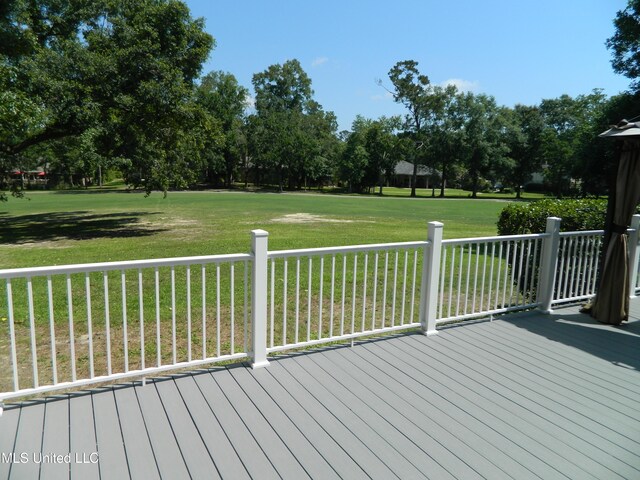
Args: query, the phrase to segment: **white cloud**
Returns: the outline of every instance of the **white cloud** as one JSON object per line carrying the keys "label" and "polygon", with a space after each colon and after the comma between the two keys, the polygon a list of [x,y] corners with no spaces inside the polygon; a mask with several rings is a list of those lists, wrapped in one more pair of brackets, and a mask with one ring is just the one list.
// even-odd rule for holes
{"label": "white cloud", "polygon": [[246,108],[251,109],[255,109],[256,101],[256,99],[252,96],[248,94],[247,94],[244,101],[245,107]]}
{"label": "white cloud", "polygon": [[328,58],[323,56],[324,57],[318,57],[313,60],[311,64],[313,68],[314,67],[317,67],[322,65],[328,62],[329,59]]}
{"label": "white cloud", "polygon": [[392,100],[394,95],[390,92],[387,91],[383,94],[377,94],[370,97],[372,101],[379,101]]}
{"label": "white cloud", "polygon": [[441,83],[441,86],[445,87],[449,85],[455,86],[459,91],[466,92],[477,92],[480,87],[479,82],[455,78],[451,78]]}

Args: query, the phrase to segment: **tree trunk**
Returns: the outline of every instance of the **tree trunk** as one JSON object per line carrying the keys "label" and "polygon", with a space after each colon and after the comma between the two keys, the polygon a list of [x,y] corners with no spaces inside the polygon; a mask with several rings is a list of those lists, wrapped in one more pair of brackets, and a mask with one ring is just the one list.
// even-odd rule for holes
{"label": "tree trunk", "polygon": [[446,163],[443,159],[442,166],[442,175],[440,193],[439,197],[445,197],[446,177]]}
{"label": "tree trunk", "polygon": [[245,154],[244,157],[244,185],[245,191],[248,187],[248,173],[249,169],[248,164],[248,155]]}
{"label": "tree trunk", "polygon": [[413,170],[411,180],[411,197],[416,197],[416,183],[418,166],[416,161],[414,160]]}
{"label": "tree trunk", "polygon": [[225,152],[224,156],[225,162],[225,188],[231,188],[232,179],[233,171],[233,163],[232,158],[229,152]]}

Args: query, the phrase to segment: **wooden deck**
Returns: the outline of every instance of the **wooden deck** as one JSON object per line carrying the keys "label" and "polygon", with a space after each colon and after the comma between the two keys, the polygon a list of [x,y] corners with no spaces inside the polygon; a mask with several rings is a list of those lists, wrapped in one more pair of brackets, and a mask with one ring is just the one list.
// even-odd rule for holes
{"label": "wooden deck", "polygon": [[254,371],[243,365],[217,368],[148,381],[146,385],[126,385],[8,406],[0,420],[0,479],[74,478],[81,479],[198,479],[409,478],[460,479],[640,479],[640,301],[633,301],[633,320],[621,328],[599,325],[573,308],[560,309],[548,317],[532,312],[442,329],[437,337],[409,334],[271,359],[269,367]]}

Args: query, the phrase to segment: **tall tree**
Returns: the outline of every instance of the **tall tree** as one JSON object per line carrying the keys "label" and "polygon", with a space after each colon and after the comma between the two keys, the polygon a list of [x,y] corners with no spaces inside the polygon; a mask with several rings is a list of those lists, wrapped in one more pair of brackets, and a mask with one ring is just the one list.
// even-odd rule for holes
{"label": "tall tree", "polygon": [[213,45],[213,38],[204,31],[204,20],[191,18],[188,7],[179,0],[144,0],[137,2],[122,0],[95,0],[89,1],[35,0],[9,2],[0,13],[0,35],[17,35],[22,41],[19,48],[0,49],[0,65],[8,74],[6,94],[19,104],[27,97],[30,102],[21,104],[22,124],[32,126],[8,133],[3,129],[0,133],[0,151],[5,163],[10,163],[33,147],[48,142],[78,137],[91,128],[98,132],[93,141],[102,157],[124,158],[124,174],[134,183],[143,184],[147,190],[185,183],[184,174],[197,158],[197,140],[191,136],[195,130],[210,127],[192,101],[193,83]]}
{"label": "tall tree", "polygon": [[253,75],[252,81],[256,95],[256,109],[258,113],[295,111],[302,112],[308,108],[314,92],[311,88],[311,80],[306,73],[297,59],[286,61],[283,65],[277,64],[271,65],[264,71]]}
{"label": "tall tree", "polygon": [[398,117],[384,117],[384,116],[372,122],[365,134],[365,147],[369,156],[369,161],[366,175],[365,175],[367,186],[374,187],[377,183],[379,187],[379,194],[383,195],[383,186],[386,180],[392,173],[399,159],[399,140],[397,134],[401,124],[401,119]]}
{"label": "tall tree", "polygon": [[369,161],[369,154],[366,148],[366,131],[370,128],[372,121],[363,117],[358,115],[352,125],[352,131],[348,133],[340,161],[339,166],[339,175],[341,179],[347,182],[349,192],[361,192]]}
{"label": "tall tree", "polygon": [[632,80],[632,87],[635,91],[640,90],[640,55],[640,0],[629,0],[625,9],[617,12],[616,18],[614,20],[615,34],[607,40],[606,45],[613,53],[612,65],[615,72],[625,75]]}
{"label": "tall tree", "polygon": [[[402,122],[400,117],[381,117],[375,120],[365,118],[358,115],[352,125],[352,131],[346,136],[346,145],[339,166],[339,176],[348,183],[350,192],[369,192],[377,186],[381,195],[385,180],[392,174],[396,163],[406,154],[400,146],[401,141],[397,134]],[[413,143],[409,141],[411,155],[415,150]]]}
{"label": "tall tree", "polygon": [[546,166],[545,173],[545,179],[552,187],[557,196],[561,197],[569,191],[572,178],[580,178],[580,147],[585,137],[585,132],[589,132],[589,126],[606,99],[600,90],[594,90],[591,94],[578,96],[573,98],[566,94],[554,99],[543,99],[540,105],[540,111],[545,124],[542,134],[542,155]]}
{"label": "tall tree", "polygon": [[[224,174],[224,183],[227,188],[231,186],[235,169],[243,156],[243,116],[246,106],[248,91],[245,87],[239,85],[236,78],[232,74],[220,71],[215,71],[207,74],[202,79],[196,90],[196,101],[200,105],[220,123],[221,131],[220,137],[215,139],[219,142],[219,148],[210,148],[208,161],[211,181],[211,175],[219,172]],[[220,167],[215,166],[217,158],[222,159]]]}
{"label": "tall tree", "polygon": [[[414,142],[417,149],[424,141],[422,127],[428,104],[427,99],[431,92],[429,78],[425,75],[420,73],[418,69],[418,62],[411,60],[404,60],[396,63],[390,70],[388,74],[394,89],[392,93],[395,101],[405,106],[409,113],[405,117],[405,127]],[[416,183],[419,157],[416,155],[412,174],[411,191],[411,197],[416,197]]]}
{"label": "tall tree", "polygon": [[469,92],[459,95],[459,104],[462,115],[461,136],[462,140],[460,158],[464,166],[471,185],[472,197],[476,199],[481,179],[490,175],[493,170],[505,170],[505,148],[501,135],[504,125],[504,117],[502,110],[498,108],[493,97],[482,94],[476,95]]}
{"label": "tall tree", "polygon": [[625,118],[630,118],[638,113],[640,106],[640,91],[633,93],[627,92],[605,99],[594,108],[588,123],[581,131],[577,152],[578,160],[574,168],[575,175],[581,179],[582,195],[602,195],[612,190],[617,170],[618,152],[618,142],[605,141],[597,136],[602,132]]}
{"label": "tall tree", "polygon": [[[422,162],[433,170],[439,167],[441,177],[440,190],[440,197],[444,197],[447,182],[463,155],[462,146],[462,139],[464,117],[461,100],[461,95],[453,85],[444,87],[434,86],[431,93],[427,98],[427,106],[424,110],[425,147],[424,153],[427,159]],[[431,194],[435,197],[435,183]]]}
{"label": "tall tree", "polygon": [[324,112],[321,106],[313,100],[313,92],[310,79],[296,59],[288,61],[281,65],[272,65],[262,72],[254,74],[252,81],[256,96],[256,115],[252,121],[254,138],[252,140],[254,159],[268,170],[275,171],[281,192],[286,181],[289,188],[300,188],[311,177],[317,177],[322,168],[315,168],[324,162],[324,156],[331,148],[326,149],[328,136],[334,136],[338,125],[332,112]]}
{"label": "tall tree", "polygon": [[542,135],[544,124],[539,108],[519,104],[507,113],[507,120],[505,136],[505,142],[509,149],[508,154],[513,161],[512,168],[508,169],[506,177],[503,182],[514,187],[517,199],[521,198],[522,187],[530,180],[533,173],[540,171],[542,160]]}

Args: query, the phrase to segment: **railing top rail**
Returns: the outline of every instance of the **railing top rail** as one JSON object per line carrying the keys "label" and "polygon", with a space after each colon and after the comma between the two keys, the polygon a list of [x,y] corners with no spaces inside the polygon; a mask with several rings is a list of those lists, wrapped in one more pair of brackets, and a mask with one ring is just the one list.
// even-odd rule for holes
{"label": "railing top rail", "polygon": [[347,246],[327,247],[303,249],[272,251],[268,252],[268,258],[277,258],[294,257],[313,256],[329,254],[348,253],[380,250],[401,249],[405,249],[423,247],[430,243],[426,241],[403,242],[379,244],[357,245]]}
{"label": "railing top rail", "polygon": [[192,265],[242,261],[248,261],[253,259],[252,254],[230,254],[226,255],[195,256],[125,261],[81,264],[27,268],[8,269],[0,270],[0,279],[40,276],[60,274],[65,274],[84,273],[131,269],[173,266],[184,265]]}
{"label": "railing top rail", "polygon": [[443,240],[443,245],[459,245],[473,243],[487,243],[497,241],[525,240],[530,239],[536,239],[545,238],[550,235],[547,233],[541,233],[539,234],[508,235],[487,237],[475,237],[456,239]]}
{"label": "railing top rail", "polygon": [[564,237],[585,236],[602,235],[604,234],[604,230],[587,230],[583,231],[560,232],[559,236]]}

